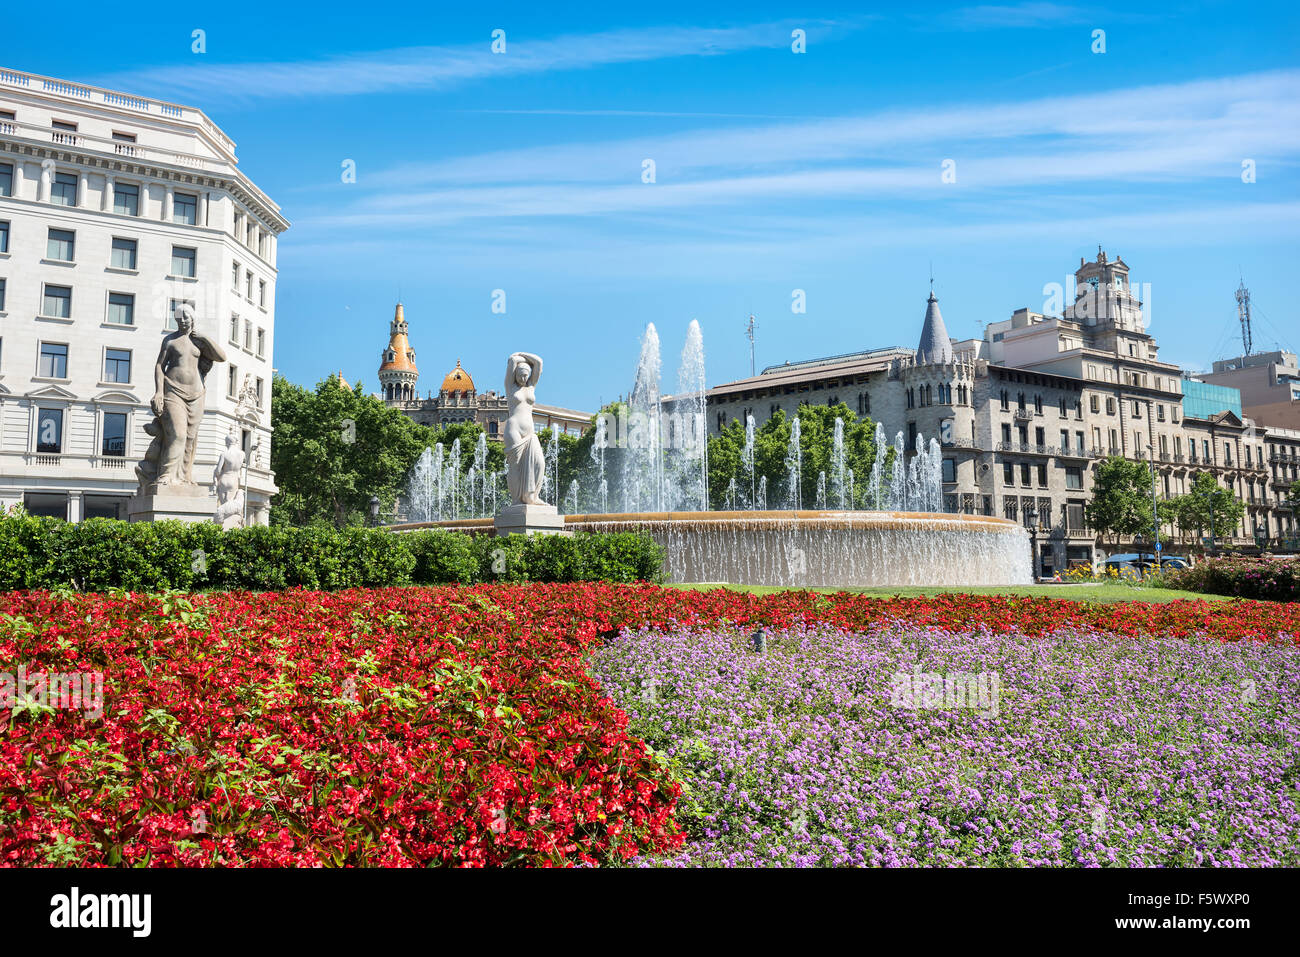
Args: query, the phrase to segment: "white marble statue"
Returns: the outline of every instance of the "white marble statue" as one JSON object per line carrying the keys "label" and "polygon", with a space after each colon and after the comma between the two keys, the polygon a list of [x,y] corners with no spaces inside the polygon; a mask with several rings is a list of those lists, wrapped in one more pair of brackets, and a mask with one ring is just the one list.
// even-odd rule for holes
{"label": "white marble statue", "polygon": [[541,374],[542,360],[534,354],[519,352],[509,356],[505,381],[505,394],[508,400],[509,414],[504,433],[504,440],[508,490],[514,504],[541,506],[545,504],[539,496],[545,473],[545,456],[534,429],[533,412],[535,401],[535,386]]}
{"label": "white marble statue", "polygon": [[244,497],[241,488],[241,480],[244,457],[236,436],[233,431],[226,435],[226,449],[219,458],[214,469],[212,484],[218,500],[218,506],[212,520],[224,529],[239,528],[243,526]]}

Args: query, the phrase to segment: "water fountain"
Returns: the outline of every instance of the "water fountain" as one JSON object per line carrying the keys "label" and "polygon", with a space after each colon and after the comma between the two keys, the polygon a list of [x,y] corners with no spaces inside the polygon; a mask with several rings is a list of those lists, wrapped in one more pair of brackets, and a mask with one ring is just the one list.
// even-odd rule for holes
{"label": "water fountain", "polygon": [[[1029,539],[1021,524],[995,517],[943,513],[942,449],[937,439],[914,435],[910,452],[902,430],[889,443],[883,423],[875,423],[875,454],[861,491],[850,463],[845,421],[835,418],[828,470],[818,469],[812,496],[815,510],[804,510],[803,422],[792,417],[779,488],[770,490],[768,476],[759,474],[755,419],[747,413],[738,467],[719,494],[724,511],[708,511],[707,405],[703,339],[698,322],[691,320],[681,354],[676,395],[662,396],[660,342],[653,323],[645,329],[625,414],[597,416],[588,470],[570,477],[563,499],[565,529],[586,532],[634,532],[650,535],[664,547],[666,578],[676,582],[721,581],[742,584],[805,586],[1005,585],[1030,582]],[[432,524],[490,535],[502,473],[488,472],[485,438],[480,435],[465,483],[461,483],[459,440],[445,456],[441,444],[421,454],[407,482],[413,523],[398,528]],[[561,504],[558,436],[553,435],[544,450],[546,500]],[[768,511],[769,493],[784,500],[785,510]],[[577,515],[586,488],[591,511]]]}

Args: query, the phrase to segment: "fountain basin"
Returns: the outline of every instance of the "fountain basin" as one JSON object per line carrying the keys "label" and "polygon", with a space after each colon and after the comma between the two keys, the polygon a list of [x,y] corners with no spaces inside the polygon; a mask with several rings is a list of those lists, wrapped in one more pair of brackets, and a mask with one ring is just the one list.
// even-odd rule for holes
{"label": "fountain basin", "polygon": [[[1031,544],[1027,530],[1017,522],[988,516],[935,513],[865,511],[796,511],[790,510],[584,514],[564,516],[568,530],[590,532],[635,532],[648,534],[665,548],[665,577],[675,583],[708,582],[778,586],[1001,586],[1031,583]],[[396,531],[428,527],[454,529],[473,534],[492,534],[491,518],[393,526]]]}

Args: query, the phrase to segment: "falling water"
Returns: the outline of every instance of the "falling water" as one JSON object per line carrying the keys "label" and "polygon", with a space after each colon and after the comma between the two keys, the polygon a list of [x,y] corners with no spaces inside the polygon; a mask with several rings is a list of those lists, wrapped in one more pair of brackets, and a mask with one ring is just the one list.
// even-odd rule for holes
{"label": "falling water", "polygon": [[825,471],[819,471],[818,476],[815,494],[815,509],[820,510],[825,510],[827,506],[827,488],[826,475]]}
{"label": "falling water", "polygon": [[904,451],[905,447],[903,434],[900,430],[896,435],[894,442],[894,458],[887,499],[889,510],[906,510],[906,478],[905,469],[906,465]]}
{"label": "falling water", "polygon": [[755,421],[752,414],[747,414],[745,428],[745,443],[742,453],[742,474],[743,488],[747,490],[748,496],[747,507],[752,510],[756,508],[755,455]]}
{"label": "falling water", "polygon": [[660,429],[660,373],[661,369],[659,340],[656,327],[652,323],[647,325],[637,366],[635,383],[629,400],[631,425],[623,455],[622,484],[623,511],[662,511],[663,471]]}
{"label": "falling water", "polygon": [[674,397],[666,416],[668,425],[664,432],[664,486],[662,494],[665,509],[681,511],[702,511],[708,509],[706,452],[707,443],[705,398],[706,390],[704,354],[702,335],[698,321],[691,320],[681,355],[678,378],[678,395]]}
{"label": "falling water", "polygon": [[800,443],[801,433],[800,419],[796,416],[792,421],[790,437],[785,462],[787,481],[788,507],[797,510],[802,508],[801,490],[802,474],[802,452]]}
{"label": "falling water", "polygon": [[590,454],[591,459],[596,468],[598,482],[597,487],[599,509],[601,513],[608,513],[608,486],[605,469],[606,451],[608,440],[606,418],[602,416],[596,416],[595,435]]}
{"label": "falling water", "polygon": [[725,510],[732,511],[736,510],[737,506],[737,485],[734,477],[729,480],[725,495],[725,500],[724,504]]}
{"label": "falling water", "polygon": [[874,457],[871,472],[869,478],[867,507],[871,509],[881,509],[887,507],[887,500],[883,492],[883,471],[885,467],[887,448],[886,434],[882,423],[877,421],[874,442]]}
{"label": "falling water", "polygon": [[576,514],[579,510],[579,484],[577,480],[570,481],[568,492],[565,497],[564,511],[568,514]]}
{"label": "falling water", "polygon": [[764,475],[759,478],[756,505],[757,510],[767,510],[767,476]]}
{"label": "falling water", "polygon": [[431,449],[427,447],[420,455],[408,476],[407,485],[407,494],[409,501],[409,521],[436,521],[437,509],[437,477],[433,462],[433,454]]}
{"label": "falling water", "polygon": [[843,418],[837,417],[834,421],[831,467],[831,491],[838,508],[842,510],[849,506],[846,502],[844,428]]}

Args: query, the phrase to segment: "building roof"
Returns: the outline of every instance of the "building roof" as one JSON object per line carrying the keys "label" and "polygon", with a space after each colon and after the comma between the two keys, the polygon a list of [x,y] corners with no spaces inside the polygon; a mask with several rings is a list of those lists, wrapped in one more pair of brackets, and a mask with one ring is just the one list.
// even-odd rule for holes
{"label": "building roof", "polygon": [[950,363],[954,361],[953,349],[939,308],[937,299],[931,291],[928,301],[920,339],[917,349],[916,359],[918,363]]}
{"label": "building roof", "polygon": [[462,368],[458,358],[455,368],[443,379],[440,391],[448,393],[472,393],[476,391],[472,378],[467,371]]}
{"label": "building roof", "polygon": [[415,361],[415,353],[409,342],[403,306],[400,302],[396,306],[394,318],[390,326],[390,341],[383,354],[383,361],[379,369],[379,373],[392,372],[419,373]]}
{"label": "building roof", "polygon": [[[713,397],[751,390],[776,388],[819,379],[848,377],[887,370],[893,361],[901,356],[910,355],[910,351],[891,348],[830,358],[770,367],[758,375],[713,387],[706,394]],[[672,400],[674,396],[664,396],[664,401]]]}

